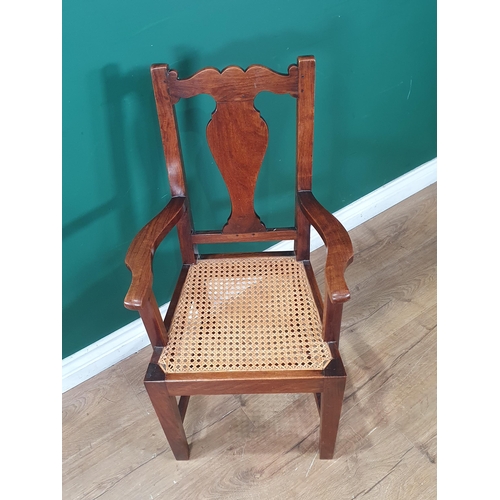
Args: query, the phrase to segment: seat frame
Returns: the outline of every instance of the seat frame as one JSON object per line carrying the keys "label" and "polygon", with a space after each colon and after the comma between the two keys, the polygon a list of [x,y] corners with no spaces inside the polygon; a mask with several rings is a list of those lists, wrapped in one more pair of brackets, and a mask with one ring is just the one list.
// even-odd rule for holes
{"label": "seat frame", "polygon": [[[353,258],[353,248],[348,233],[339,221],[318,202],[312,193],[312,165],[314,109],[315,60],[312,55],[297,58],[297,63],[289,66],[287,74],[280,74],[262,66],[254,65],[245,70],[232,65],[221,71],[208,67],[185,79],[179,79],[176,71],[163,64],[152,65],[151,73],[171,194],[171,199],[163,210],[140,231],[131,243],[125,261],[132,274],[132,281],[124,302],[126,307],[139,312],[153,347],[153,353],[143,382],[176,460],[188,460],[189,447],[183,425],[190,395],[282,393],[314,393],[320,416],[319,443],[319,457],[324,460],[333,458],[346,380],[346,373],[338,350],[343,303],[351,297],[343,274]],[[281,240],[294,240],[293,252],[274,252],[274,255],[292,255],[299,261],[303,262],[323,327],[323,339],[329,346],[333,359],[324,370],[299,370],[186,373],[165,373],[157,362],[168,341],[168,333],[189,267],[205,256],[199,254],[197,244]],[[296,189],[295,227],[267,229],[255,212],[253,204],[255,185],[267,145],[267,126],[253,104],[255,96],[262,91],[289,94],[297,100]],[[174,105],[182,98],[188,98],[202,93],[211,94],[216,102],[216,108],[207,127],[207,139],[213,155],[226,183],[231,201],[231,215],[221,231],[194,231],[190,212]],[[177,230],[183,264],[165,319],[161,316],[152,287],[153,280],[152,261],[158,245],[175,226]],[[325,269],[325,293],[322,299],[310,262],[310,225],[317,230],[327,249]],[[209,258],[257,255],[262,254],[212,254]]]}

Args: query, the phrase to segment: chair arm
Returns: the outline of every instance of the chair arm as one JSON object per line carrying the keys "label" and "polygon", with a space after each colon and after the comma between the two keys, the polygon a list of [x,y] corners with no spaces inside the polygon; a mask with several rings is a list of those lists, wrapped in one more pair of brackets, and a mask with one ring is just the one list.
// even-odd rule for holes
{"label": "chair arm", "polygon": [[341,223],[327,210],[317,201],[311,191],[300,191],[298,194],[298,201],[300,209],[308,220],[318,232],[326,246],[327,251],[327,255],[325,267],[325,278],[327,295],[332,302],[337,303],[342,303],[350,299],[350,293],[344,278],[344,272],[348,265],[352,262],[353,254],[353,247],[348,233]]}
{"label": "chair arm", "polygon": [[140,309],[152,288],[153,277],[152,266],[152,260],[155,252],[160,243],[176,224],[182,216],[186,209],[185,201],[185,197],[174,197],[169,202],[164,209],[147,224],[140,231],[133,240],[128,250],[125,260],[126,265],[132,273],[132,281],[124,301],[125,308],[136,310]]}

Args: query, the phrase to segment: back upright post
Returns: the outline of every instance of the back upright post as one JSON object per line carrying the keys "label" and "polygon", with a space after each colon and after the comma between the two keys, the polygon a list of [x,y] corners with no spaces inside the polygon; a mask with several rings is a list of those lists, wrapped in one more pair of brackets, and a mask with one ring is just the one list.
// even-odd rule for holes
{"label": "back upright post", "polygon": [[171,193],[172,197],[182,196],[186,198],[187,209],[182,218],[177,225],[181,253],[184,264],[193,264],[196,260],[196,248],[193,244],[191,235],[193,231],[189,201],[187,195],[186,184],[174,105],[169,93],[167,75],[169,71],[167,64],[156,64],[151,66],[151,74],[164,153]]}
{"label": "back upright post", "polygon": [[[303,56],[298,58],[298,81],[297,114],[296,155],[297,181],[297,193],[301,191],[310,191],[312,187],[312,169],[314,122],[314,97],[315,75],[315,60],[313,56]],[[298,261],[310,259],[310,224],[302,212],[297,201],[296,206],[296,216],[297,238],[295,242],[295,250]]]}

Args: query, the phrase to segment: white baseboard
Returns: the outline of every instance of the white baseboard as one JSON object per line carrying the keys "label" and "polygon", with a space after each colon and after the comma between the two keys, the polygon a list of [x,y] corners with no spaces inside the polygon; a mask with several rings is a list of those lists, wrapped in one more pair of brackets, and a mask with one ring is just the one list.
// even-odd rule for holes
{"label": "white baseboard", "polygon": [[[334,213],[335,217],[339,220],[348,231],[377,215],[437,181],[437,157],[373,191],[345,207]],[[288,251],[293,250],[293,241],[282,241],[270,247],[267,251]],[[315,229],[311,227],[311,251],[320,247],[323,243],[319,235]]]}
{"label": "white baseboard", "polygon": [[[139,318],[83,349],[63,359],[62,364],[62,391],[63,393],[135,353],[149,344],[149,340],[141,319]],[[159,308],[163,316],[168,308],[169,302]]]}
{"label": "white baseboard", "polygon": [[[72,388],[138,351],[150,343],[141,320],[137,320],[72,355],[62,360],[62,391],[64,392]],[[334,213],[337,218],[348,231],[402,201],[433,183],[437,181],[437,159],[435,158],[381,187]],[[293,241],[282,241],[266,250],[278,251],[293,250]],[[315,250],[322,245],[322,241],[318,233],[312,227],[311,236],[311,250]],[[169,302],[160,307],[162,314],[166,312]]]}

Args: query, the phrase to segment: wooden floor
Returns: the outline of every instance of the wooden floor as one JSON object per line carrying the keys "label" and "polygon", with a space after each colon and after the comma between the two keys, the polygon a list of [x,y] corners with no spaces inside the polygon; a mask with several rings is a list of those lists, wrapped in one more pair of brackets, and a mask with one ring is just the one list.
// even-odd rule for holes
{"label": "wooden floor", "polygon": [[[312,395],[249,395],[192,397],[185,420],[186,433],[191,444],[191,459],[185,463],[175,461],[152,408],[142,382],[150,354],[149,347],[63,394],[63,499],[69,499],[266,499],[406,499],[432,499],[436,497],[436,186],[432,185],[351,231],[355,252],[354,262],[346,273],[353,298],[345,305],[340,348],[348,376],[335,456],[332,461],[319,461],[318,456],[319,417]],[[313,263],[321,289],[324,248],[313,253]]]}

